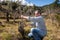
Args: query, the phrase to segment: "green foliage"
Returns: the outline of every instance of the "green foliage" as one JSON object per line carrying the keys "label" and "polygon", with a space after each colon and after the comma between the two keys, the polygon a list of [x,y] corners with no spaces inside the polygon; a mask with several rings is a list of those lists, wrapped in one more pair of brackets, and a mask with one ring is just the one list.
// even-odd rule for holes
{"label": "green foliage", "polygon": [[60,7],[59,5],[60,5],[59,3],[58,5],[59,0],[54,0],[56,1],[52,3],[53,8],[58,7]]}

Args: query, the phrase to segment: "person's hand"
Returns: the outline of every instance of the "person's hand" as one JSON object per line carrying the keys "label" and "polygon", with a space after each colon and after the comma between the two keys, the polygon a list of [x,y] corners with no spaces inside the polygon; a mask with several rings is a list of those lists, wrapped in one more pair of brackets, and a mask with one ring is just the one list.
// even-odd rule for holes
{"label": "person's hand", "polygon": [[26,19],[27,19],[27,16],[21,15],[21,18]]}
{"label": "person's hand", "polygon": [[21,18],[23,18],[23,15],[21,15]]}

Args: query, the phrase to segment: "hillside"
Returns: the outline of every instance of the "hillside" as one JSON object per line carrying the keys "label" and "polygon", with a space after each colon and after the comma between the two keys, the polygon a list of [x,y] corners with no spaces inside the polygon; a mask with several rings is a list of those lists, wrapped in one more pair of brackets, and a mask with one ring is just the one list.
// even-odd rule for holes
{"label": "hillside", "polygon": [[[42,7],[38,7],[34,5],[33,7],[29,6],[30,7],[23,5],[25,6],[14,3],[10,3],[13,4],[9,6],[7,1],[7,4],[1,4],[0,7],[0,40],[15,40],[22,39],[22,37],[21,33],[18,32],[18,28],[20,20],[21,21],[23,22],[26,23],[21,26],[25,25],[24,26],[24,33],[25,31],[24,35],[25,33],[25,38],[28,40],[30,39],[27,37],[27,33],[28,34],[31,27],[29,24],[30,24],[30,22],[26,20],[22,19],[20,19],[20,16],[21,14],[26,15],[32,16],[35,15],[31,13],[34,13],[34,10],[38,9],[39,10],[41,10],[39,11],[43,14],[45,21],[47,29],[47,33],[48,31],[46,38],[45,36],[44,40],[60,40],[60,5],[59,7],[60,3],[57,7],[55,4],[55,2],[49,5],[44,6]],[[31,38],[30,40],[32,40]],[[14,8],[15,7],[17,8]]]}
{"label": "hillside", "polygon": [[[21,38],[21,34],[19,34],[18,29],[18,21],[19,21],[21,20],[16,20],[17,23],[14,23],[13,20],[9,20],[11,21],[9,23],[5,22],[7,20],[3,19],[0,19],[0,21],[1,21],[3,25],[0,25],[0,40],[18,40],[18,38]],[[47,30],[48,31],[47,36],[43,39],[46,40],[60,40],[60,32],[59,29],[60,31],[60,26],[58,26],[58,22],[54,20],[54,23],[52,23],[51,19],[47,18],[49,19],[45,19]],[[30,25],[26,25],[24,28],[26,33],[28,33],[28,31],[29,31],[31,27],[28,26]],[[29,22],[24,23],[27,24],[29,24]],[[27,34],[26,35],[27,37]],[[19,37],[19,35],[20,35],[20,36]]]}

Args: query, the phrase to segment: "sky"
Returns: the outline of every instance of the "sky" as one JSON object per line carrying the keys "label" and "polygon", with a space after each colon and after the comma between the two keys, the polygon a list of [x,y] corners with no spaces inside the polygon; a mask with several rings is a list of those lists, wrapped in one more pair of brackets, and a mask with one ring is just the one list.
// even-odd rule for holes
{"label": "sky", "polygon": [[25,1],[30,2],[36,5],[37,6],[42,6],[50,4],[54,2],[56,0],[27,0]]}
{"label": "sky", "polygon": [[[56,0],[20,0],[22,5],[33,6],[33,5],[40,6],[48,5],[54,2]],[[11,0],[14,1],[18,1],[16,0]],[[0,0],[2,1],[4,0]]]}

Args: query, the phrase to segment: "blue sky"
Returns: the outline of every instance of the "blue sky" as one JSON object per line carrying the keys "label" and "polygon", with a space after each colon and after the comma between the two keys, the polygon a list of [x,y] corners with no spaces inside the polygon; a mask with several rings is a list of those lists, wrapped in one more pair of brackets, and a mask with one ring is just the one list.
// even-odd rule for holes
{"label": "blue sky", "polygon": [[30,2],[36,5],[37,6],[42,6],[50,4],[54,2],[56,0],[27,0],[25,1]]}
{"label": "blue sky", "polygon": [[[20,0],[18,1],[22,1],[21,2],[22,5],[33,6],[34,3],[36,6],[41,6],[48,5],[54,2],[56,0]],[[16,0],[12,0],[14,2],[18,0]],[[0,0],[2,1],[4,0]]]}

